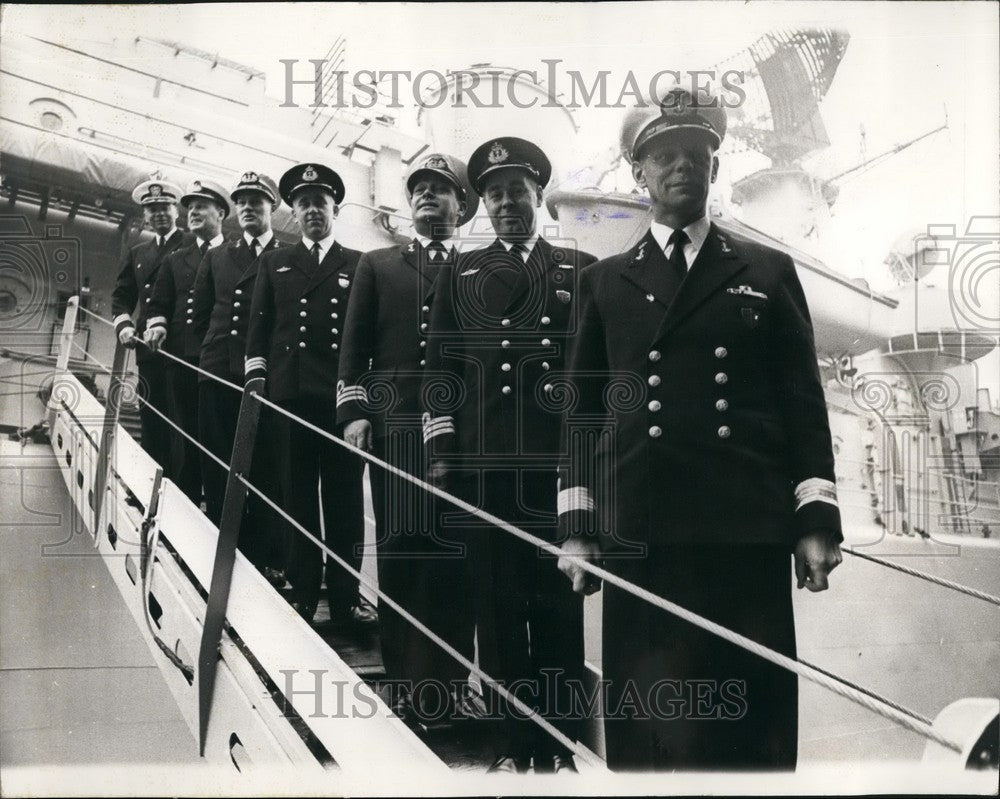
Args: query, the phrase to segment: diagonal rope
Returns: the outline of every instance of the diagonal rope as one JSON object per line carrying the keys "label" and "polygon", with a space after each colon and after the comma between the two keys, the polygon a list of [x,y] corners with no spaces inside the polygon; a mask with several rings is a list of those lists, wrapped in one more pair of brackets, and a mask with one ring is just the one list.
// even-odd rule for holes
{"label": "diagonal rope", "polygon": [[1000,607],[1000,597],[995,596],[971,587],[906,566],[875,556],[859,552],[851,548],[846,548],[845,551],[854,556],[927,581],[985,601]]}
{"label": "diagonal rope", "polygon": [[868,709],[920,735],[956,752],[962,752],[961,746],[942,735],[910,711],[901,711],[873,692],[856,688],[846,682],[773,650],[628,581],[603,568],[574,556],[564,555],[558,546],[537,537],[494,515],[470,504],[354,446],[326,431],[298,417],[256,393],[250,392],[257,400],[319,435],[367,459],[380,467],[412,482],[428,492],[542,550],[557,557],[561,557],[628,593],[722,638]]}

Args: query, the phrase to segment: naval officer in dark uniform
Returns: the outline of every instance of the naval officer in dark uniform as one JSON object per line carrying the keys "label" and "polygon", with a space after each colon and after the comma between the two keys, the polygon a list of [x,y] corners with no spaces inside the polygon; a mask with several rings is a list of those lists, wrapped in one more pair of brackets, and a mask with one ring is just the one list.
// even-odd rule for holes
{"label": "naval officer in dark uniform", "polygon": [[[246,381],[264,377],[269,398],[313,425],[335,434],[339,432],[336,422],[336,387],[343,323],[360,253],[336,242],[334,223],[346,188],[336,171],[320,164],[300,164],[287,171],[278,182],[281,198],[288,203],[303,234],[300,243],[265,253],[260,258],[251,308],[245,367]],[[321,537],[320,510],[322,504],[323,536],[328,547],[356,569],[360,570],[364,535],[362,460],[342,447],[319,436],[296,421],[283,420],[287,446],[283,480],[286,486],[285,507],[313,536]],[[293,604],[305,620],[313,620],[323,580],[323,551],[296,530],[290,552],[287,576],[293,587]],[[359,596],[359,581],[329,557],[325,574],[331,621],[338,626],[375,623],[377,614]]]}
{"label": "naval officer in dark uniform", "polygon": [[[196,337],[202,341],[199,357],[199,368],[232,383],[242,384],[251,303],[259,256],[282,245],[272,232],[272,212],[280,203],[277,185],[268,175],[246,170],[229,195],[241,232],[237,238],[209,251],[196,277],[193,298],[193,326]],[[248,493],[239,541],[240,550],[276,585],[284,585],[285,549],[284,521],[254,493]],[[204,375],[198,375],[199,441],[218,457],[227,462],[231,461],[242,394]],[[276,501],[281,500],[278,466],[283,438],[275,432],[281,427],[273,411],[263,405],[260,410],[255,451],[250,477],[251,482]],[[208,455],[202,457],[202,474],[208,518],[219,524],[228,474]]]}
{"label": "naval officer in dark uniform", "polygon": [[[419,478],[424,476],[420,391],[426,359],[427,331],[438,273],[445,264],[454,264],[457,254],[451,241],[456,229],[474,217],[479,199],[468,184],[466,165],[452,156],[434,153],[416,159],[403,180],[417,234],[409,243],[365,253],[358,263],[345,325],[338,391],[338,422],[345,424],[344,439]],[[375,518],[380,589],[471,659],[473,652],[473,633],[461,547],[436,540],[432,497],[403,479],[373,465],[370,470]],[[409,714],[411,687],[431,678],[448,687],[449,702],[460,708],[451,687],[464,679],[468,671],[389,607],[379,607],[380,642],[387,678],[400,684],[391,701],[404,718]],[[441,694],[435,690],[426,703],[435,717],[442,714]],[[413,707],[417,720],[422,717],[421,707]]]}
{"label": "naval officer in dark uniform", "polygon": [[[206,253],[224,242],[221,227],[230,210],[223,187],[211,180],[194,180],[179,201],[186,207],[189,233],[195,237],[194,241],[166,257],[158,272],[149,306],[149,318],[144,338],[154,353],[162,346],[171,354],[194,366],[198,365],[202,339],[194,327],[193,310],[195,277]],[[197,393],[198,372],[168,359],[166,369],[171,395],[170,415],[172,420],[197,442],[199,434]],[[179,435],[182,440],[173,450],[173,480],[197,507],[200,503],[202,495],[201,453],[195,443]]]}
{"label": "naval officer in dark uniform", "polygon": [[[164,258],[187,242],[176,225],[178,214],[176,205],[181,195],[181,189],[171,182],[153,178],[138,185],[132,193],[132,200],[142,206],[145,223],[155,234],[154,239],[132,246],[125,256],[112,293],[112,315],[116,334],[122,344],[136,349],[139,396],[166,416],[169,411],[169,390],[164,361],[140,342],[145,331],[149,304],[157,273]],[[163,468],[165,476],[172,477],[171,462],[172,435],[168,422],[140,401],[141,446]],[[132,315],[138,308],[137,320],[133,322]]]}
{"label": "naval officer in dark uniform", "polygon": [[[431,476],[459,497],[552,542],[556,535],[556,482],[562,405],[551,378],[563,368],[567,340],[575,327],[574,297],[577,271],[595,259],[570,247],[548,242],[537,233],[537,213],[552,169],[546,156],[535,144],[513,136],[487,140],[470,156],[469,175],[490,216],[497,238],[480,250],[462,253],[456,266],[446,266],[438,280],[431,317],[424,399],[427,408],[423,434],[430,450]],[[559,710],[568,708],[568,687],[583,675],[582,601],[558,574],[555,559],[502,531],[452,511],[444,516],[444,536],[468,543],[467,562],[472,583],[479,662],[483,670],[508,687],[522,680],[519,695],[571,738],[577,737],[576,722]],[[488,698],[505,716],[496,740],[494,771],[525,771],[532,762],[538,772],[575,768],[570,752],[490,694]]]}
{"label": "naval officer in dark uniform", "polygon": [[[791,590],[792,564],[800,589],[825,590],[828,572],[839,563],[841,534],[830,431],[806,301],[790,256],[724,230],[706,217],[706,201],[719,166],[716,152],[726,131],[726,114],[717,97],[675,85],[660,101],[632,111],[623,126],[622,145],[639,186],[648,190],[654,214],[650,229],[636,245],[583,271],[580,289],[580,326],[569,356],[571,392],[579,399],[568,414],[564,445],[568,456],[561,474],[560,525],[569,536],[562,550],[605,567],[655,593],[777,651],[796,657]],[[795,769],[797,750],[797,676],[610,585],[604,587],[603,677],[610,683],[604,715],[608,765],[620,770]],[[581,593],[597,591],[600,582],[563,558],[559,563]],[[596,448],[587,436],[596,419],[606,434]],[[594,463],[611,463],[611,473],[595,478]]]}

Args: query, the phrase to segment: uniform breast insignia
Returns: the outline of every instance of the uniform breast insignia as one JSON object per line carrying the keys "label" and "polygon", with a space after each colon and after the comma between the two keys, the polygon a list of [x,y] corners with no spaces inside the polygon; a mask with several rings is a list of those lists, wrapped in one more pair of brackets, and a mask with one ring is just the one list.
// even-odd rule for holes
{"label": "uniform breast insignia", "polygon": [[571,294],[569,291],[561,290],[556,290],[556,295],[560,302],[565,304],[569,303],[571,298]]}
{"label": "uniform breast insignia", "polygon": [[747,285],[741,285],[734,288],[733,287],[727,288],[727,292],[731,294],[755,297],[761,299],[767,300],[769,296],[765,293],[756,291]]}
{"label": "uniform breast insignia", "polygon": [[637,253],[634,260],[639,262],[645,258],[645,251],[646,243],[644,240],[640,245]]}
{"label": "uniform breast insignia", "polygon": [[655,301],[655,297],[652,293],[648,293],[644,296],[646,300],[651,303]]}
{"label": "uniform breast insignia", "polygon": [[350,284],[350,281],[345,275],[341,274],[338,279],[338,283],[341,288],[344,289],[348,288]]}
{"label": "uniform breast insignia", "polygon": [[281,273],[285,272],[290,271],[290,267],[286,266],[283,266],[276,269],[276,273]]}
{"label": "uniform breast insignia", "polygon": [[470,268],[460,273],[460,276],[469,276],[477,273],[481,269],[477,268]]}

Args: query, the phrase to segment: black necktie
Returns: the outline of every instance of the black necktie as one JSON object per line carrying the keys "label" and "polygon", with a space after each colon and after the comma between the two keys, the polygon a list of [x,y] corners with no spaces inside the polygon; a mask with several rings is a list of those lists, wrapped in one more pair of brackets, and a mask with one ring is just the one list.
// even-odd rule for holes
{"label": "black necktie", "polygon": [[320,263],[321,257],[321,251],[320,246],[318,242],[314,242],[314,243],[311,249],[312,259],[313,264],[314,268],[318,267]]}
{"label": "black necktie", "polygon": [[255,259],[258,253],[259,243],[256,238],[252,238],[249,247],[252,257]]}
{"label": "black necktie", "polygon": [[205,240],[199,247],[200,253],[203,257],[209,248],[209,243]]}
{"label": "black necktie", "polygon": [[684,246],[690,241],[689,236],[681,229],[673,231],[668,240],[668,246],[674,245],[668,260],[669,265],[679,281],[683,281],[686,276],[688,269],[684,253]]}
{"label": "black necktie", "polygon": [[447,252],[443,244],[439,241],[431,241],[427,248],[430,261],[436,263],[440,263],[447,260],[448,256]]}
{"label": "black necktie", "polygon": [[525,256],[528,252],[527,247],[521,243],[516,243],[511,246],[509,251],[511,255],[515,256],[522,264],[525,263]]}

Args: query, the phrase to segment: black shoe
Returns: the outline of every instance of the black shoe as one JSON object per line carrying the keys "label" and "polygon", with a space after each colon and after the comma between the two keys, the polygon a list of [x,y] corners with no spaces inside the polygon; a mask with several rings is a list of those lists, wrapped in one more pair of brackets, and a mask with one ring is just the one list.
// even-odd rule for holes
{"label": "black shoe", "polygon": [[292,602],[292,607],[306,622],[311,624],[316,612],[316,606],[303,602],[295,601],[297,602]]}
{"label": "black shoe", "polygon": [[530,762],[526,759],[516,758],[513,756],[501,756],[487,769],[487,773],[518,774],[528,773]]}
{"label": "black shoe", "polygon": [[555,755],[553,758],[553,773],[565,772],[572,773],[579,773],[572,755]]}
{"label": "black shoe", "polygon": [[285,587],[286,583],[286,578],[283,570],[278,569],[271,567],[265,567],[263,573],[266,580],[268,581],[270,585],[276,589],[281,589]]}
{"label": "black shoe", "polygon": [[362,600],[359,604],[351,608],[349,612],[352,620],[355,625],[363,627],[373,626],[378,624],[379,618],[377,609],[366,601]]}

